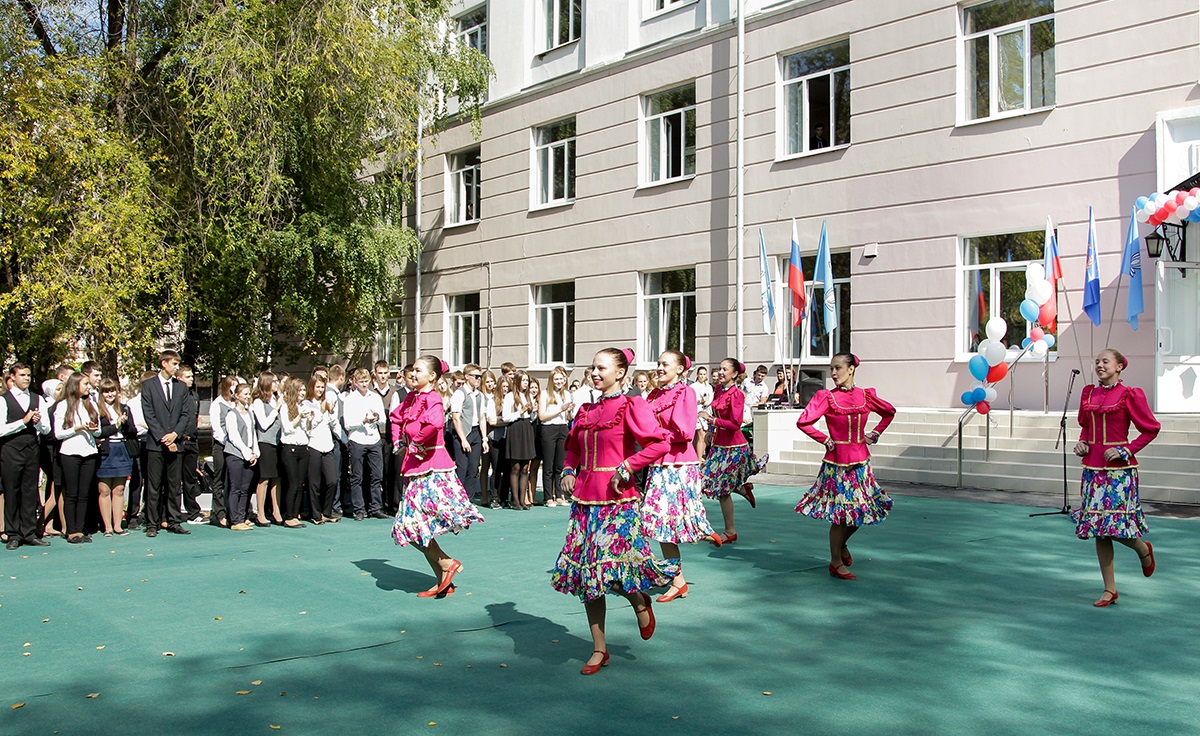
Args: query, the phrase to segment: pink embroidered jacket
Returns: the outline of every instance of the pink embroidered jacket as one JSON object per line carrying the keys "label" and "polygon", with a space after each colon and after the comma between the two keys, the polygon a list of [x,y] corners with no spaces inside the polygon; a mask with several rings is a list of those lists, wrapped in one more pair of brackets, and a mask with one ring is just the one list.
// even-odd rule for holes
{"label": "pink embroidered jacket", "polygon": [[393,446],[400,442],[406,445],[400,471],[406,476],[420,475],[433,471],[453,471],[456,465],[445,448],[444,439],[445,414],[441,396],[435,391],[431,389],[423,392],[410,392],[402,403],[390,415]]}
{"label": "pink embroidered jacket", "polygon": [[[894,406],[878,397],[874,389],[855,387],[849,390],[835,389],[818,391],[797,420],[797,427],[809,437],[823,444],[832,436],[834,448],[825,452],[824,461],[839,465],[852,465],[867,462],[870,456],[866,442],[868,415],[873,412],[881,417],[880,422],[870,431],[880,434],[890,425],[896,412]],[[816,429],[816,423],[824,415],[829,436]]]}
{"label": "pink embroidered jacket", "polygon": [[[572,500],[583,505],[613,504],[638,499],[638,492],[632,481],[621,483],[615,494],[610,484],[619,465],[624,461],[631,474],[660,459],[670,448],[666,432],[659,424],[646,401],[640,397],[616,396],[602,398],[598,402],[585,404],[579,409],[566,441],[564,466],[577,471]],[[641,451],[636,450],[635,443],[641,446]]]}
{"label": "pink embroidered jacket", "polygon": [[730,447],[743,446],[748,444],[741,430],[744,411],[745,395],[737,386],[719,387],[714,388],[714,395],[709,412],[713,416],[714,436],[711,446]]}
{"label": "pink embroidered jacket", "polygon": [[676,382],[673,386],[666,388],[658,388],[652,391],[648,398],[648,402],[661,427],[666,431],[670,449],[655,465],[674,465],[698,463],[699,459],[693,443],[697,425],[697,405],[696,394],[692,389],[681,382]]}
{"label": "pink embroidered jacket", "polygon": [[[1079,440],[1088,443],[1088,451],[1081,461],[1084,467],[1093,469],[1134,467],[1138,465],[1135,455],[1156,438],[1161,426],[1152,413],[1142,389],[1128,387],[1119,382],[1112,389],[1094,385],[1085,386],[1082,392],[1078,418],[1081,429]],[[1111,463],[1104,459],[1105,450],[1119,446],[1125,448],[1129,454],[1129,460],[1119,458]],[[1139,430],[1139,436],[1130,443],[1129,432],[1131,424]]]}

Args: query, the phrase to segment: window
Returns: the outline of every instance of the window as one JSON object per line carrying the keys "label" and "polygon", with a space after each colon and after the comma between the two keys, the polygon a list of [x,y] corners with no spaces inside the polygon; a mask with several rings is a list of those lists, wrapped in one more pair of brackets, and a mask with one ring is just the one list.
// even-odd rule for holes
{"label": "window", "polygon": [[662,351],[669,349],[679,350],[688,355],[695,355],[696,296],[695,291],[695,269],[685,269],[673,271],[642,274],[643,312],[645,323],[644,361],[654,362]]}
{"label": "window", "polygon": [[535,129],[535,168],[537,180],[536,203],[542,205],[570,202],[575,198],[575,169],[576,131],[575,120],[571,119]]}
{"label": "window", "polygon": [[1046,108],[1055,105],[1054,0],[994,0],[983,4],[962,8],[964,76],[964,115],[967,120],[976,120]]}
{"label": "window", "polygon": [[401,317],[386,318],[382,324],[377,339],[376,360],[386,360],[390,366],[403,365],[402,356],[402,344],[403,330]]}
{"label": "window", "polygon": [[479,148],[448,155],[447,216],[450,225],[472,222],[480,219],[480,204],[481,160]]}
{"label": "window", "polygon": [[963,255],[962,278],[964,301],[962,305],[965,329],[960,341],[959,351],[974,352],[980,341],[986,338],[985,326],[991,316],[998,315],[1008,324],[1007,332],[1001,341],[1012,351],[1019,351],[1023,340],[1032,326],[1020,314],[1020,306],[1027,286],[1025,269],[1030,262],[1042,262],[1044,238],[1044,230],[969,238],[963,238]]}
{"label": "window", "polygon": [[646,182],[661,182],[694,175],[696,166],[696,109],[694,84],[689,86],[649,95],[644,98],[646,162],[645,177]]}
{"label": "window", "polygon": [[453,367],[479,362],[479,325],[480,303],[479,292],[451,296],[447,297],[448,343],[448,361]]}
{"label": "window", "polygon": [[[834,281],[833,285],[837,310],[837,326],[828,334],[825,330],[824,298],[826,286],[818,282],[812,275],[815,271],[815,255],[801,257],[802,269],[806,275],[806,313],[800,325],[790,329],[789,343],[784,349],[790,360],[798,360],[803,363],[826,363],[835,353],[851,351],[851,322],[850,253],[833,252],[830,256]],[[787,287],[786,280],[781,280],[777,304],[781,304],[785,307],[777,312],[777,319],[782,320],[782,325],[789,325],[791,317],[791,294]],[[781,263],[781,274],[787,274],[788,261],[785,257]]]}
{"label": "window", "polygon": [[782,126],[785,133],[781,148],[784,155],[794,155],[831,147],[849,145],[851,139],[850,72],[850,42],[846,40],[817,48],[802,51],[781,57],[782,111]]}
{"label": "window", "polygon": [[673,8],[674,7],[692,2],[695,0],[653,0],[652,7],[655,12],[661,11]]}
{"label": "window", "polygon": [[488,41],[487,10],[485,6],[457,19],[457,36],[463,44],[479,51],[484,55],[488,55]]}
{"label": "window", "polygon": [[582,23],[582,0],[545,0],[545,11],[546,49],[548,50],[575,41],[580,38]]}
{"label": "window", "polygon": [[539,365],[562,364],[573,365],[574,357],[575,286],[572,282],[534,286],[536,337],[535,343],[536,353],[534,362]]}

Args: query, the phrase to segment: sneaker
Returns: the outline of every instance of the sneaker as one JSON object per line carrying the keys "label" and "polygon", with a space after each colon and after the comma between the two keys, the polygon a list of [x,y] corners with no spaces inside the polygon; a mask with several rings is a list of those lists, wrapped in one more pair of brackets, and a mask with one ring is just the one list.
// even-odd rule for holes
{"label": "sneaker", "polygon": [[365,512],[361,511],[357,511],[359,512],[355,512],[354,517],[353,517],[355,521],[360,521],[365,520],[366,516]]}
{"label": "sneaker", "polygon": [[500,503],[494,499],[490,501],[489,508],[494,509],[500,509],[501,507]]}
{"label": "sneaker", "polygon": [[373,519],[391,519],[392,517],[386,514],[381,511],[372,511],[368,516]]}
{"label": "sneaker", "polygon": [[194,525],[206,524],[210,522],[202,515],[197,515],[185,521],[187,524]]}

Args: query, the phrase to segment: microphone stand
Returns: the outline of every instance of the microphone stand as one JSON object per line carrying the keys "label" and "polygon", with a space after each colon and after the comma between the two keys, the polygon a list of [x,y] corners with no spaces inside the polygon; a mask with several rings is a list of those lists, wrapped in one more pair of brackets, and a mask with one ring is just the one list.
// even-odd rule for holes
{"label": "microphone stand", "polygon": [[1068,499],[1067,454],[1067,439],[1066,435],[1067,419],[1067,413],[1075,379],[1081,372],[1076,369],[1072,369],[1060,422],[1060,426],[1055,446],[1058,450],[1061,445],[1063,474],[1063,481],[1062,485],[1063,497],[1062,507],[1058,511],[1031,513],[1030,517],[1057,515],[1069,515],[1070,507]]}

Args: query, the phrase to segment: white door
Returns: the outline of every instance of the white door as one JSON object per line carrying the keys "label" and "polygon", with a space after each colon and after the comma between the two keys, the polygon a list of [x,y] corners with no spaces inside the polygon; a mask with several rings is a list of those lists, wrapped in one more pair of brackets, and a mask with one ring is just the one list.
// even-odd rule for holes
{"label": "white door", "polygon": [[1200,413],[1200,262],[1171,262],[1160,258],[1156,265],[1156,312],[1157,330],[1155,411],[1165,413]]}

